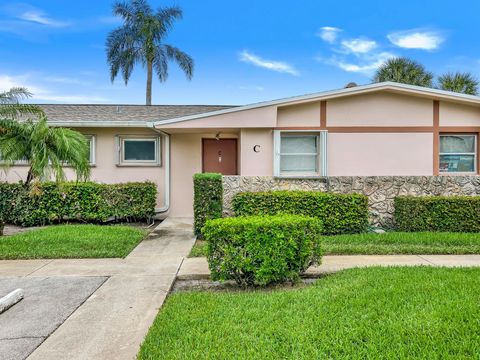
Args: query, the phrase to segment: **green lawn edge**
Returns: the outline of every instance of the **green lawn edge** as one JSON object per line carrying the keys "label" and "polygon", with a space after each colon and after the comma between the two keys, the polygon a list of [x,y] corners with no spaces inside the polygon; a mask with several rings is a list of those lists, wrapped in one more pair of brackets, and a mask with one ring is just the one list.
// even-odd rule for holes
{"label": "green lawn edge", "polygon": [[56,225],[27,231],[13,235],[0,237],[0,260],[43,259],[51,259],[62,258],[66,259],[81,258],[124,258],[146,237],[146,231],[131,226],[119,225]]}
{"label": "green lawn edge", "polygon": [[288,359],[338,359],[343,358],[382,359],[435,359],[475,359],[480,352],[480,308],[477,301],[480,296],[480,268],[374,267],[342,271],[318,280],[311,286],[279,290],[226,291],[202,291],[179,292],[169,296],[150,329],[138,354],[138,359]]}
{"label": "green lawn edge", "polygon": [[[480,254],[480,233],[459,233],[437,232],[388,232],[380,234],[372,233],[367,233],[343,235],[327,236],[322,237],[322,245],[325,255],[370,255],[421,254]],[[188,257],[202,257],[207,255],[207,244],[203,241],[197,240]]]}

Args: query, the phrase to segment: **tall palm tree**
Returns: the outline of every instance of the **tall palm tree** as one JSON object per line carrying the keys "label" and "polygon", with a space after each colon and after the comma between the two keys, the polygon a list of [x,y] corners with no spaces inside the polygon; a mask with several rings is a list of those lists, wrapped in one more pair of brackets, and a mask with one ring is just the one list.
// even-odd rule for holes
{"label": "tall palm tree", "polygon": [[410,59],[403,57],[396,57],[388,60],[378,68],[372,82],[382,82],[389,81],[426,87],[432,87],[433,74],[425,69],[423,65]]}
{"label": "tall palm tree", "polygon": [[477,79],[471,74],[467,72],[461,73],[460,71],[455,73],[447,73],[443,75],[438,78],[438,87],[443,90],[451,91],[461,93],[472,95],[477,95],[479,83]]}
{"label": "tall palm tree", "polygon": [[139,63],[147,69],[146,98],[146,105],[151,105],[153,69],[161,82],[167,81],[168,75],[168,61],[175,61],[183,71],[189,80],[192,78],[194,66],[193,59],[187,54],[175,47],[164,42],[175,21],[182,18],[182,10],[178,7],[159,8],[155,13],[146,0],[131,0],[127,2],[116,2],[113,7],[113,15],[123,18],[123,25],[109,33],[106,41],[107,59],[110,66],[111,81],[113,82],[120,70],[124,81],[127,84],[135,65]]}
{"label": "tall palm tree", "polygon": [[[41,108],[35,105],[20,104],[20,100],[26,98],[31,95],[26,88],[13,88],[0,94],[0,149],[1,159],[0,166],[8,168],[20,160],[27,161],[30,166],[25,183],[26,187],[35,179],[40,180],[49,179],[52,175],[58,180],[65,179],[64,167],[66,163],[73,168],[80,180],[88,178],[90,170],[88,157],[89,147],[85,138],[81,133],[70,129],[60,128],[50,128],[47,123],[47,119]],[[25,118],[31,115],[38,118],[34,121]]]}

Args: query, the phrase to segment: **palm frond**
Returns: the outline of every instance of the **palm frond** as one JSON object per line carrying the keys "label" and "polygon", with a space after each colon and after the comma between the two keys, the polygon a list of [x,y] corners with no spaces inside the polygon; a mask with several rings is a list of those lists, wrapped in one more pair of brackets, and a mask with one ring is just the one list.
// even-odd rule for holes
{"label": "palm frond", "polygon": [[0,104],[17,104],[21,101],[19,100],[25,99],[32,96],[32,95],[26,88],[22,87],[14,87],[7,91],[5,91],[0,93]]}
{"label": "palm frond", "polygon": [[194,62],[192,58],[184,52],[175,47],[168,45],[164,45],[166,50],[166,54],[169,60],[172,60],[176,62],[185,74],[190,81],[193,75],[194,67]]}
{"label": "palm frond", "polygon": [[401,57],[388,59],[385,63],[378,68],[372,82],[382,82],[389,81],[414,85],[428,87],[432,87],[433,74],[425,69],[423,65],[407,58]]}
{"label": "palm frond", "polygon": [[477,79],[471,74],[467,72],[461,73],[460,71],[456,73],[448,73],[444,74],[438,78],[438,87],[443,90],[461,93],[472,95],[477,95],[479,83]]}
{"label": "palm frond", "polygon": [[73,130],[64,128],[49,128],[46,117],[42,116],[39,120],[34,122],[30,120],[23,122],[19,122],[12,120],[0,120],[0,152],[3,160],[2,166],[7,168],[19,160],[27,160],[30,166],[29,173],[33,179],[42,180],[47,180],[53,177],[58,181],[65,180],[64,166],[68,164],[74,170],[79,180],[86,180],[90,172],[88,155],[89,149],[86,139],[83,135]]}
{"label": "palm frond", "polygon": [[42,115],[43,111],[37,105],[25,104],[20,104],[20,101],[29,97],[32,95],[26,88],[20,87],[15,87],[8,90],[0,93],[0,118],[15,119],[23,116],[34,115]]}
{"label": "palm frond", "polygon": [[[168,61],[175,61],[190,80],[193,75],[194,64],[191,57],[176,47],[164,44],[164,40],[177,19],[181,19],[183,15],[181,8],[177,6],[160,8],[154,13],[146,0],[131,0],[123,2],[116,2],[113,7],[113,14],[121,17],[124,21],[122,26],[110,32],[106,40],[106,48],[107,58],[110,68],[110,75],[112,83],[120,73],[126,85],[136,64],[141,64],[148,69],[151,64],[161,82],[165,82],[168,77]],[[147,103],[151,93],[151,87],[147,86]],[[147,82],[151,81],[150,77]]]}

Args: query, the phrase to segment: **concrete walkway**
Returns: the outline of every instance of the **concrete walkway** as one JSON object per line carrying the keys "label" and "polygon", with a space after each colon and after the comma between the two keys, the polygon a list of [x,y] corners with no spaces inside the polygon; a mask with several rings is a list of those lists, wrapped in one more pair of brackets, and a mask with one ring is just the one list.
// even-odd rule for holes
{"label": "concrete walkway", "polygon": [[[352,255],[342,256],[339,255],[335,256],[323,256],[321,266],[310,267],[304,275],[305,278],[318,277],[322,275],[350,268],[358,267],[377,266],[416,266],[420,265],[431,266],[435,266],[456,267],[460,266],[467,267],[480,267],[480,255]],[[178,274],[177,278],[181,280],[198,280],[209,279],[210,273],[206,259],[202,257],[200,258],[189,258],[184,261]]]}
{"label": "concrete walkway", "polygon": [[195,239],[192,230],[192,219],[180,218],[169,218],[162,223],[124,259],[35,260],[13,261],[0,261],[0,277],[68,277],[109,276],[108,280],[96,291],[52,334],[27,358],[30,359],[134,359],[145,336],[174,281],[181,265],[194,243]]}

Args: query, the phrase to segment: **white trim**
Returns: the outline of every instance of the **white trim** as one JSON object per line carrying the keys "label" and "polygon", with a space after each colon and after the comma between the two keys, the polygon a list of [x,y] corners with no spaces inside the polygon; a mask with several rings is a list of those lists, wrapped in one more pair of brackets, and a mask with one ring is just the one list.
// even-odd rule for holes
{"label": "white trim", "polygon": [[447,132],[439,134],[439,147],[441,147],[440,141],[442,137],[449,136],[474,136],[474,152],[460,153],[459,152],[453,153],[443,153],[439,151],[439,162],[442,155],[461,155],[474,156],[474,170],[470,172],[444,171],[442,171],[439,166],[439,173],[442,175],[460,175],[464,174],[468,175],[477,174],[478,169],[477,168],[477,159],[478,155],[477,150],[478,149],[477,144],[478,139],[476,133],[450,133]]}
{"label": "white trim", "polygon": [[[118,166],[161,166],[161,142],[159,136],[151,136],[129,135],[122,135],[117,137],[118,139],[117,145],[118,161]],[[155,145],[154,150],[155,160],[125,160],[125,141],[152,141]]]}
{"label": "white trim", "polygon": [[281,142],[280,135],[281,131],[275,129],[273,133],[274,139],[273,164],[274,164],[273,169],[274,167],[274,176],[280,176],[280,140]]}
{"label": "white trim", "polygon": [[391,82],[377,83],[353,87],[314,93],[300,96],[291,97],[270,101],[262,102],[231,108],[209,112],[192,115],[164,120],[153,121],[153,125],[158,126],[198,119],[213,116],[231,113],[253,109],[274,105],[283,106],[293,103],[298,103],[310,101],[316,99],[323,100],[358,94],[378,91],[383,90],[390,90],[419,95],[428,96],[437,99],[455,100],[473,104],[480,104],[480,97],[436,89],[417,86]]}
{"label": "white trim", "polygon": [[96,164],[96,135],[86,134],[83,135],[90,140],[90,154],[89,163],[91,166],[95,166]]}
{"label": "white trim", "polygon": [[320,144],[321,148],[320,150],[321,158],[321,162],[320,175],[324,177],[328,176],[328,132],[326,131],[320,131]]}

